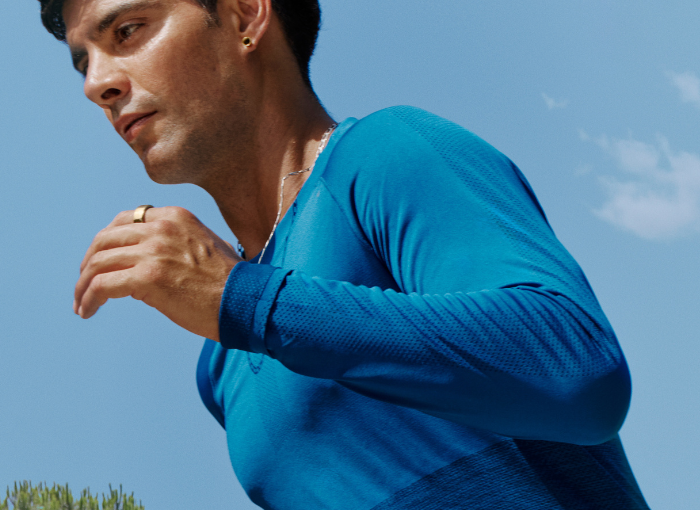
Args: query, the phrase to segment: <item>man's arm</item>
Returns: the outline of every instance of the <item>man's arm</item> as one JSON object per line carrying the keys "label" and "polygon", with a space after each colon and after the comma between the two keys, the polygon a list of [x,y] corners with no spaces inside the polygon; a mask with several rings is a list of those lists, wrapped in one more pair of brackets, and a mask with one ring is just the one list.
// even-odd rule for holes
{"label": "man's arm", "polygon": [[[361,394],[470,426],[513,437],[596,445],[615,436],[625,417],[630,397],[629,375],[614,338],[609,336],[567,298],[524,286],[471,293],[422,296],[314,278],[303,273],[244,263],[233,269],[222,304],[221,342],[226,347],[266,353],[295,372],[312,377],[332,379]],[[256,296],[255,282],[268,282]]]}

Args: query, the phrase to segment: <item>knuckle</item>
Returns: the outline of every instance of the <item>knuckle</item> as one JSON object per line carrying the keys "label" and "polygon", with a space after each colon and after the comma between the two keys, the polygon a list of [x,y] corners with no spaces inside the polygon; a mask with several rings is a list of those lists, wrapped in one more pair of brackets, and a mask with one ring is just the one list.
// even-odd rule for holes
{"label": "knuckle", "polygon": [[122,211],[116,215],[112,223],[114,224],[118,223],[122,223],[133,218],[133,211]]}
{"label": "knuckle", "polygon": [[101,262],[103,261],[104,255],[100,252],[95,252],[90,258],[87,262],[85,266],[85,270],[89,272],[95,271],[96,268],[100,266]]}
{"label": "knuckle", "polygon": [[191,220],[194,216],[190,211],[184,208],[177,206],[173,206],[171,212],[170,212],[175,219],[181,221]]}
{"label": "knuckle", "polygon": [[114,228],[112,225],[108,225],[100,230],[95,236],[93,240],[91,248],[94,249],[98,249],[103,246],[107,244],[109,240]]}
{"label": "knuckle", "polygon": [[107,234],[109,227],[104,227],[97,233],[93,239],[93,243],[92,241],[93,246],[98,246],[102,244],[103,240]]}
{"label": "knuckle", "polygon": [[163,279],[164,275],[163,269],[160,265],[156,264],[149,264],[145,269],[144,280],[150,284],[156,285]]}
{"label": "knuckle", "polygon": [[178,230],[177,225],[173,222],[169,220],[157,220],[152,223],[152,227],[155,231],[155,232],[164,236],[168,237],[172,236],[176,234]]}
{"label": "knuckle", "polygon": [[98,294],[104,290],[105,283],[103,275],[99,274],[93,277],[93,278],[90,286],[95,294]]}
{"label": "knuckle", "polygon": [[148,252],[152,255],[160,255],[165,254],[168,250],[168,244],[158,239],[153,239],[149,244]]}

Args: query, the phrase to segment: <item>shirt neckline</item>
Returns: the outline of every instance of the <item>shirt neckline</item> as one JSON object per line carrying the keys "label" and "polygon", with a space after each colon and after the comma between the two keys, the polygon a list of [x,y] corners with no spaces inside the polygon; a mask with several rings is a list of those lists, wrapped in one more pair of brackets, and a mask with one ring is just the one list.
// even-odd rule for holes
{"label": "shirt neckline", "polygon": [[298,211],[308,200],[312,191],[326,168],[333,151],[338,142],[349,129],[357,122],[357,118],[349,117],[338,124],[328,141],[326,147],[318,158],[310,175],[303,185],[295,200],[281,219],[268,246],[262,261],[258,261],[260,253],[248,261],[252,263],[269,263],[275,253],[276,240],[289,229],[293,220],[293,215],[291,212],[296,207]]}

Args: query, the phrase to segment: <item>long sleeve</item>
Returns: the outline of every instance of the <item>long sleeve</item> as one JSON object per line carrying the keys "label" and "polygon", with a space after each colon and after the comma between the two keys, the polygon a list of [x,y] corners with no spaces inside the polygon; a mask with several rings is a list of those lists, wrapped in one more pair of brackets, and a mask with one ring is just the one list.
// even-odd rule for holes
{"label": "long sleeve", "polygon": [[[395,288],[371,287],[317,277],[304,271],[241,262],[233,270],[226,285],[220,313],[221,342],[224,347],[264,353],[300,375],[333,380],[362,395],[505,436],[593,445],[613,438],[625,418],[630,396],[629,373],[615,337],[579,267],[554,236],[527,182],[510,161],[478,138],[448,122],[409,108],[391,110],[373,122],[357,125],[339,142],[327,164],[320,186],[339,206],[355,234],[384,265],[396,283]],[[367,140],[383,140],[367,149]]]}

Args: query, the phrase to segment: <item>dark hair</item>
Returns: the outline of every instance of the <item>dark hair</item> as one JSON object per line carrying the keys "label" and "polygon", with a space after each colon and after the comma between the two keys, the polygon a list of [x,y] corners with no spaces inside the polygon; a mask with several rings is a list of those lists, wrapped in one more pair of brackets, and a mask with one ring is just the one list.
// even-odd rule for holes
{"label": "dark hair", "polygon": [[[272,7],[281,22],[287,41],[295,57],[305,83],[311,88],[309,73],[309,63],[315,48],[321,21],[321,12],[318,0],[271,0]],[[66,41],[66,29],[62,14],[64,0],[39,0],[41,4],[41,19],[46,29],[60,41]],[[197,0],[210,14],[215,15],[217,11],[217,0]]]}

